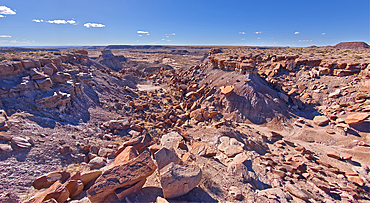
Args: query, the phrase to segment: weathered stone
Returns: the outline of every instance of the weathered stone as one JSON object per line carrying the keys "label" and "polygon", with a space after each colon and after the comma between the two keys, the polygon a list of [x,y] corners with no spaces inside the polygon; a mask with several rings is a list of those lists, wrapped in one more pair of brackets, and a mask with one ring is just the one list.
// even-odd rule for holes
{"label": "weathered stone", "polygon": [[159,196],[156,198],[156,203],[169,203],[167,200]]}
{"label": "weathered stone", "polygon": [[330,93],[328,97],[331,98],[339,96],[341,93],[341,89],[336,89],[334,92]]}
{"label": "weathered stone", "polygon": [[336,159],[339,159],[337,160],[341,159],[341,156],[338,154],[334,152],[328,152],[326,155],[329,157]]}
{"label": "weathered stone", "polygon": [[13,66],[7,64],[1,63],[0,64],[0,76],[4,76],[12,74],[14,71],[15,70]]}
{"label": "weathered stone", "polygon": [[53,86],[52,80],[49,78],[43,78],[45,79],[41,79],[35,80],[37,86],[35,86],[39,89],[45,89],[49,88]]}
{"label": "weathered stone", "polygon": [[68,155],[72,153],[73,152],[70,146],[66,144],[61,146],[58,148],[58,151],[63,155]]}
{"label": "weathered stone", "polygon": [[171,133],[166,134],[162,136],[161,140],[161,144],[162,146],[167,148],[168,149],[177,149],[179,147],[179,143],[183,140],[183,138],[179,133],[175,132],[171,132]]}
{"label": "weathered stone", "polygon": [[144,185],[146,181],[146,179],[142,179],[144,180],[140,180],[140,181],[133,184],[128,187],[127,186],[125,187],[119,188],[114,191],[119,200],[124,200],[124,198],[128,195],[136,192],[140,190]]}
{"label": "weathered stone", "polygon": [[229,188],[229,194],[232,198],[238,200],[239,198],[240,200],[242,196],[242,192],[241,191],[238,187],[232,186]]}
{"label": "weathered stone", "polygon": [[161,180],[160,180],[163,192],[164,198],[174,198],[185,194],[197,186],[200,181],[202,177],[202,173],[200,168],[195,165],[191,165],[183,166],[172,162],[160,170],[160,176]]}
{"label": "weathered stone", "polygon": [[163,147],[157,144],[153,144],[155,145],[151,145],[149,148],[149,152],[150,151],[152,155],[153,153],[153,155],[162,148],[163,148]]}
{"label": "weathered stone", "polygon": [[180,158],[178,157],[176,153],[164,147],[162,148],[154,154],[155,159],[157,163],[158,169],[159,170],[160,170],[167,165],[172,162],[176,163],[177,164],[182,164],[182,162]]}
{"label": "weathered stone", "polygon": [[101,148],[100,148],[98,152],[98,156],[103,157],[111,157],[111,158],[115,156],[115,153],[113,149],[103,147]]}
{"label": "weathered stone", "polygon": [[25,201],[23,202],[26,203],[41,203],[46,201],[50,199],[54,199],[59,203],[63,203],[67,200],[69,196],[69,192],[68,191],[63,184],[62,185],[59,180],[54,183],[47,189],[31,197]]}
{"label": "weathered stone", "polygon": [[120,153],[124,149],[128,146],[132,146],[139,152],[141,152],[144,148],[148,146],[152,140],[151,136],[147,133],[144,134],[139,137],[134,138],[122,144],[124,145],[120,146],[116,153],[116,155]]}
{"label": "weathered stone", "polygon": [[352,182],[362,187],[363,185],[364,187],[365,183],[361,177],[357,176],[347,176],[347,179]]}
{"label": "weathered stone", "polygon": [[23,148],[30,148],[32,146],[32,142],[31,138],[27,137],[26,138],[18,137],[13,137],[11,141],[14,144],[18,147]]}
{"label": "weathered stone", "polygon": [[306,194],[298,188],[295,186],[291,184],[286,184],[285,187],[286,190],[291,194],[297,197],[306,201],[309,199],[308,195]]}
{"label": "weathered stone", "polygon": [[102,171],[98,170],[90,170],[92,171],[88,171],[81,174],[81,181],[83,182],[84,186],[86,186],[93,180],[99,177],[102,173]]}
{"label": "weathered stone", "polygon": [[69,192],[69,197],[72,198],[73,198],[77,196],[83,191],[84,185],[82,181],[80,180],[69,180],[65,185],[66,188]]}
{"label": "weathered stone", "polygon": [[64,172],[51,172],[47,174],[41,176],[37,178],[36,178],[32,184],[35,189],[39,189],[46,188],[50,186],[57,181],[65,182],[70,176],[70,173],[68,172],[62,171]]}
{"label": "weathered stone", "polygon": [[190,118],[192,118],[198,121],[204,121],[205,119],[203,116],[205,112],[204,109],[197,109],[193,111],[190,113]]}
{"label": "weathered stone", "polygon": [[114,160],[113,165],[115,166],[124,164],[137,157],[138,155],[138,153],[136,149],[132,146],[127,146],[122,152],[118,154]]}
{"label": "weathered stone", "polygon": [[214,146],[212,146],[206,143],[200,142],[193,142],[192,149],[191,148],[191,153],[196,154],[202,156],[208,157],[209,156],[215,156],[217,153],[216,147],[215,149]]}
{"label": "weathered stone", "polygon": [[0,132],[0,140],[6,141],[10,141],[12,138],[12,136],[5,132],[1,131]]}
{"label": "weathered stone", "polygon": [[226,137],[228,136],[226,136],[220,137],[220,139],[221,144],[218,147],[218,149],[224,153],[229,157],[232,157],[242,152],[243,152],[243,150],[244,144],[238,141],[234,138]]}
{"label": "weathered stone", "polygon": [[6,144],[0,144],[0,151],[8,152],[12,152],[13,150],[11,146],[12,145]]}
{"label": "weathered stone", "polygon": [[106,122],[102,125],[112,130],[127,130],[130,126],[131,124],[132,123],[127,120],[123,119],[121,120],[111,120],[107,122]]}
{"label": "weathered stone", "polygon": [[102,157],[97,157],[93,158],[93,159],[89,161],[88,166],[91,168],[100,168],[104,166],[105,164],[105,159]]}
{"label": "weathered stone", "polygon": [[289,101],[289,97],[283,93],[279,92],[278,93],[279,98],[285,102],[288,102]]}
{"label": "weathered stone", "polygon": [[63,83],[63,84],[67,83],[67,81],[72,79],[71,75],[67,73],[58,72],[51,77],[53,83]]}
{"label": "weathered stone", "polygon": [[124,187],[130,187],[145,179],[153,173],[157,167],[150,156],[149,152],[145,151],[136,158],[125,164],[116,166],[106,171],[99,177],[91,188],[87,191],[87,195],[92,203],[99,202],[103,201],[109,194],[113,193],[116,189]]}
{"label": "weathered stone", "polygon": [[313,120],[314,124],[319,125],[319,126],[327,124],[330,120],[325,116],[315,116]]}
{"label": "weathered stone", "polygon": [[233,92],[234,88],[234,86],[225,86],[227,87],[223,86],[221,88],[221,93],[225,95],[227,95]]}
{"label": "weathered stone", "polygon": [[370,116],[370,114],[366,113],[357,113],[346,117],[345,121],[347,124],[352,125],[358,124],[362,122]]}
{"label": "weathered stone", "polygon": [[8,127],[8,123],[7,122],[8,118],[6,112],[4,110],[0,109],[0,130],[2,130]]}

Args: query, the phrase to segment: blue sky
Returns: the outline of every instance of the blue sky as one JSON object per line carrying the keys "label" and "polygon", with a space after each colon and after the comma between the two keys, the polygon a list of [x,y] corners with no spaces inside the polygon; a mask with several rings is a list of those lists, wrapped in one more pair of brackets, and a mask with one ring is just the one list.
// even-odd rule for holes
{"label": "blue sky", "polygon": [[190,0],[184,1],[172,0],[64,0],[0,0],[0,46],[61,46],[84,45],[135,44],[192,45],[245,45],[268,46],[292,46],[333,45],[345,41],[359,41],[370,42],[369,19],[369,0],[360,0],[352,1],[348,0],[274,1],[250,1]]}

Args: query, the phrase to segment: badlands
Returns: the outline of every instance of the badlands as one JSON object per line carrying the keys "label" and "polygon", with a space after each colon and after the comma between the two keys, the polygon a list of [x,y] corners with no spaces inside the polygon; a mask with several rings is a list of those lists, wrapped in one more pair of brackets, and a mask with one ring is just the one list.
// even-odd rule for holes
{"label": "badlands", "polygon": [[368,44],[348,42],[326,47],[227,47],[177,46],[143,46],[111,45],[106,47],[46,48],[0,48],[0,202],[71,202],[75,203],[120,202],[370,202],[370,50]]}

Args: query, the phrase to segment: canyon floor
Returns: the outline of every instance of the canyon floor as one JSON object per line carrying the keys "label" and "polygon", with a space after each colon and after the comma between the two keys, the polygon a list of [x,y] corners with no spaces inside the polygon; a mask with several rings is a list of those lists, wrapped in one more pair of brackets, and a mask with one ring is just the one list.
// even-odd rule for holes
{"label": "canyon floor", "polygon": [[9,48],[0,48],[0,178],[0,202],[256,202],[370,202],[370,49],[340,49],[333,47],[309,47],[303,48],[273,47],[159,46],[112,46],[107,47]]}

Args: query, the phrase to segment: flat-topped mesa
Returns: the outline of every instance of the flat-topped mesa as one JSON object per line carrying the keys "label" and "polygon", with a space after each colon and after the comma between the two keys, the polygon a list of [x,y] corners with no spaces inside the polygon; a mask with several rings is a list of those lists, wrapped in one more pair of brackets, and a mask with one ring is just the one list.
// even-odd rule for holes
{"label": "flat-topped mesa", "polygon": [[342,42],[334,46],[334,48],[345,49],[369,49],[370,47],[367,43],[363,42]]}

